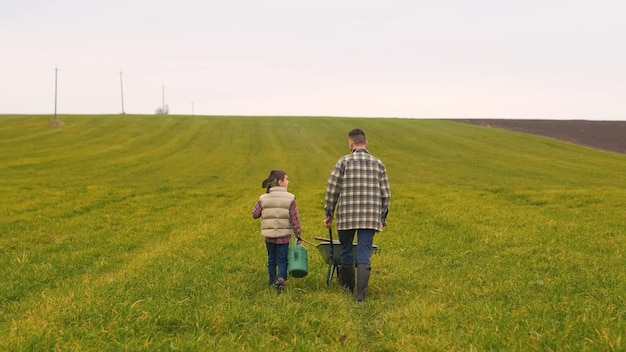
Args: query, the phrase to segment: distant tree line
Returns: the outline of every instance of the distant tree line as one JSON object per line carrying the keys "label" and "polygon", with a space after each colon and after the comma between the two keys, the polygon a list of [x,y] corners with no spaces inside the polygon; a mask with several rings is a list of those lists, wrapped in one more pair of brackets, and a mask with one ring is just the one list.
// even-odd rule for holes
{"label": "distant tree line", "polygon": [[169,107],[170,106],[166,105],[163,107],[158,107],[156,110],[155,114],[160,115],[168,115],[169,113]]}

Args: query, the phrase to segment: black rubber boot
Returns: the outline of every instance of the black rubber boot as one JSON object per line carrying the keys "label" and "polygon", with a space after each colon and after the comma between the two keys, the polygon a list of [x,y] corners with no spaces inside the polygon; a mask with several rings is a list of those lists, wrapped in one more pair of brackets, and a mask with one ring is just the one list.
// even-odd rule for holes
{"label": "black rubber boot", "polygon": [[355,281],[355,272],[354,265],[352,264],[343,264],[342,262],[341,269],[341,276],[342,278],[340,284],[347,289],[350,293],[354,293]]}
{"label": "black rubber boot", "polygon": [[357,301],[361,302],[364,300],[368,285],[371,269],[370,264],[362,263],[357,264]]}

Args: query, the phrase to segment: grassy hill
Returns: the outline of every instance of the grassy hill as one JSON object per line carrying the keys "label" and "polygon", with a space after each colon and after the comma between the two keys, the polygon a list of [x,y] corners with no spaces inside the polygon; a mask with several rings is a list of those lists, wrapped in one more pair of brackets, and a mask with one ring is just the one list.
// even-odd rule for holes
{"label": "grassy hill", "polygon": [[[303,350],[623,350],[626,327],[626,258],[626,155],[603,152],[542,137],[442,120],[370,119],[315,117],[81,116],[62,116],[65,126],[48,127],[49,116],[0,116],[0,282],[0,350]],[[392,202],[387,228],[374,239],[382,251],[372,259],[373,272],[366,303],[358,304],[335,283],[325,285],[326,266],[316,248],[309,246],[309,276],[289,279],[287,292],[279,296],[266,283],[266,255],[258,221],[251,220],[250,210],[262,192],[261,183],[272,168],[287,170],[302,218],[304,239],[328,235],[322,224],[325,180],[339,156],[348,153],[347,132],[356,126],[366,130],[370,144],[369,151],[386,162],[392,189]]]}

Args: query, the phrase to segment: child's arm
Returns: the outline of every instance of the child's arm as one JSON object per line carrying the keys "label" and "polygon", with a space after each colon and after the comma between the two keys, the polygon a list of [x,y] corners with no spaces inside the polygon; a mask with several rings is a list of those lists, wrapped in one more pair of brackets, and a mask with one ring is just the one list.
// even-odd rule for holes
{"label": "child's arm", "polygon": [[262,207],[260,199],[255,205],[253,208],[252,213],[252,217],[253,219],[257,219],[261,216],[263,208]]}
{"label": "child's arm", "polygon": [[295,200],[291,203],[290,208],[290,220],[294,233],[294,234],[298,240],[299,241],[301,241],[301,223],[300,221],[298,209]]}

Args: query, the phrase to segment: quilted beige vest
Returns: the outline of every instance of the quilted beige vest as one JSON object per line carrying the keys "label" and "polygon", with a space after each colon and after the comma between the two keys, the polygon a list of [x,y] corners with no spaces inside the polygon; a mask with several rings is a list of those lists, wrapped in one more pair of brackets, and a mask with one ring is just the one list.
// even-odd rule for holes
{"label": "quilted beige vest", "polygon": [[262,211],[261,232],[262,236],[269,238],[276,238],[291,235],[293,231],[290,221],[289,209],[291,204],[295,199],[295,195],[288,192],[285,187],[271,187],[269,193],[261,195],[260,199],[263,210]]}

